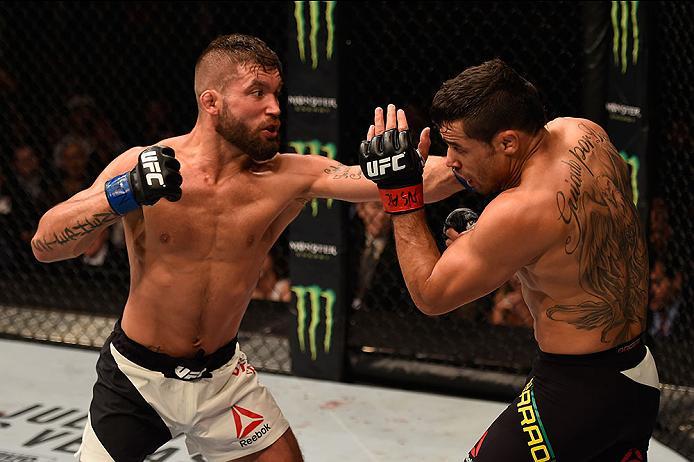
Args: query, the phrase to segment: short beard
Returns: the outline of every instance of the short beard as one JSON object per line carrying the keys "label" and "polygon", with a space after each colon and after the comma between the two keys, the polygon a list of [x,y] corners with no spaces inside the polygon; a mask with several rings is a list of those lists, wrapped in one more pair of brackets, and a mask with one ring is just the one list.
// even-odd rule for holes
{"label": "short beard", "polygon": [[243,121],[236,117],[226,110],[224,110],[221,115],[215,129],[225,140],[239,148],[255,162],[263,162],[268,160],[275,156],[279,149],[279,140],[266,140],[258,133],[254,135],[252,130]]}

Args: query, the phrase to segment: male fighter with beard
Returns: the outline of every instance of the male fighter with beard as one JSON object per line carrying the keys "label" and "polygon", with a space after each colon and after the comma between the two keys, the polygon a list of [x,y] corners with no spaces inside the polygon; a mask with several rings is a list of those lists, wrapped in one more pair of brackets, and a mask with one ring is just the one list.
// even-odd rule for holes
{"label": "male fighter with beard", "polygon": [[[190,133],[162,141],[158,146],[132,148],[115,159],[88,188],[44,214],[32,243],[36,258],[44,262],[73,258],[84,252],[103,228],[123,219],[131,271],[130,292],[123,314],[103,348],[97,364],[98,379],[95,385],[82,444],[76,456],[83,461],[140,461],[172,438],[184,433],[189,452],[203,454],[208,461],[301,461],[302,457],[296,439],[270,393],[258,383],[255,372],[237,346],[236,335],[256,283],[266,254],[283,230],[309,200],[317,197],[361,201],[378,200],[376,185],[362,177],[359,166],[348,167],[326,157],[277,154],[280,109],[277,96],[283,83],[277,55],[257,38],[238,34],[216,38],[199,57],[195,69],[195,90],[198,108],[198,120]],[[440,157],[427,165],[427,176],[436,187],[429,189],[427,200],[437,200],[460,188]]]}

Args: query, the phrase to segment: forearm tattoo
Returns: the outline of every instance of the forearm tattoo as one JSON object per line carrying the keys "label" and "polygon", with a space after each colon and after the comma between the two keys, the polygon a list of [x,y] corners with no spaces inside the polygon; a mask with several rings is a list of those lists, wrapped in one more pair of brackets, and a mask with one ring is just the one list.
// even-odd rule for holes
{"label": "forearm tattoo", "polygon": [[[547,309],[546,314],[550,319],[567,322],[579,329],[589,330],[601,329],[601,341],[615,345],[629,341],[632,330],[644,328],[648,267],[644,237],[635,206],[630,199],[628,173],[619,160],[619,153],[605,136],[580,123],[584,134],[569,152],[569,160],[563,162],[567,167],[566,189],[557,192],[556,197],[559,218],[572,230],[564,243],[567,256],[578,252],[580,286],[588,295],[587,300],[575,305],[554,305]],[[596,160],[599,167],[589,168],[588,161],[592,158]],[[616,332],[613,338],[608,338],[608,333]]]}
{"label": "forearm tattoo", "polygon": [[43,236],[32,240],[32,246],[39,251],[44,252],[52,250],[56,246],[63,246],[73,241],[75,241],[111,223],[120,218],[117,214],[110,212],[93,214],[91,218],[85,218],[82,220],[78,220],[74,226],[66,227],[62,232],[54,233],[49,237]]}
{"label": "forearm tattoo", "polygon": [[345,179],[358,180],[362,178],[362,174],[361,169],[353,169],[350,167],[346,166],[339,164],[341,165],[334,165],[329,167],[324,170],[324,173],[332,176],[332,179]]}

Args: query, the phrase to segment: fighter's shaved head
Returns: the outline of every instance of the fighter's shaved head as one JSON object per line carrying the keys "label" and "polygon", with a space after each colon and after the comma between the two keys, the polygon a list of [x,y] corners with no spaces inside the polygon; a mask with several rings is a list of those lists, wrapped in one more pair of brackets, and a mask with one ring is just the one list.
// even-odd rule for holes
{"label": "fighter's shaved head", "polygon": [[261,40],[255,37],[239,34],[232,34],[219,37],[212,41],[199,57],[195,67],[195,74],[194,89],[198,99],[204,91],[210,89],[221,91],[226,83],[235,77],[239,64],[247,65],[252,68],[257,67],[267,72],[277,70],[281,73],[281,64],[275,52],[271,49]]}

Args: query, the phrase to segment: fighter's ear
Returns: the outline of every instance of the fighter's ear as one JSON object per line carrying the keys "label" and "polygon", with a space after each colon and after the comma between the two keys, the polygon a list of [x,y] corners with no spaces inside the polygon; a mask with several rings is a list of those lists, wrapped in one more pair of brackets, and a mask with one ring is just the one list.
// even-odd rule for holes
{"label": "fighter's ear", "polygon": [[218,92],[211,89],[209,89],[202,92],[198,99],[199,104],[201,109],[202,110],[212,115],[218,115],[221,109],[220,106],[220,96]]}
{"label": "fighter's ear", "polygon": [[504,130],[499,132],[493,137],[492,141],[492,145],[496,147],[498,150],[503,152],[508,155],[513,155],[518,151],[519,147],[519,137],[517,131],[513,130]]}

